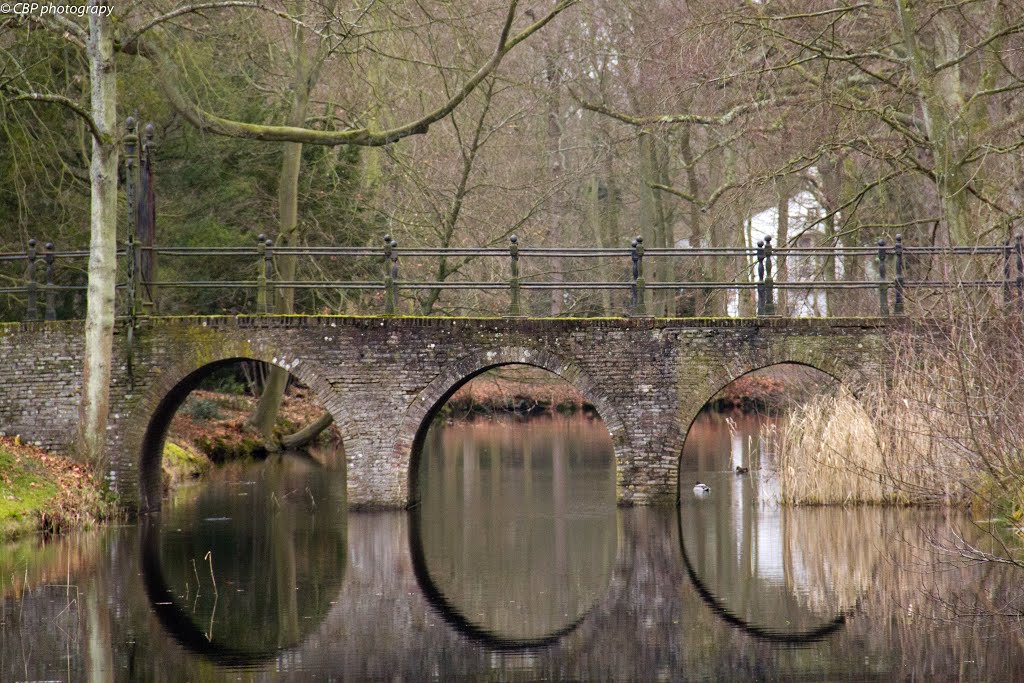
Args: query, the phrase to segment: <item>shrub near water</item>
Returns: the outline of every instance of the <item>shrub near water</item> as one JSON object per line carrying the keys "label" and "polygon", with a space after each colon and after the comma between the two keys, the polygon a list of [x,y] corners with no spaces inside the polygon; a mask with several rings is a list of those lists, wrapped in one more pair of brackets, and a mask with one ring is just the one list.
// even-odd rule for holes
{"label": "shrub near water", "polygon": [[[835,396],[818,397],[792,410],[778,428],[763,428],[762,437],[776,455],[782,502],[789,504],[848,504],[949,505],[962,507],[971,503],[976,489],[984,486],[983,468],[959,440],[942,434],[937,426],[944,417],[922,400],[912,402],[903,400],[906,394],[890,387],[886,390],[868,388],[863,404],[846,390]],[[950,429],[946,423],[941,431]]]}

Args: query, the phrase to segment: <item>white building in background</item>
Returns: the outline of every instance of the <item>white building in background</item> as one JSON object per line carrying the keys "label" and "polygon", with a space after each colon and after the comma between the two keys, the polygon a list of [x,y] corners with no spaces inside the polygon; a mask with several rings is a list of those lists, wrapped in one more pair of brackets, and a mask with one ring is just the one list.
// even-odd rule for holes
{"label": "white building in background", "polygon": [[[788,205],[788,238],[791,246],[804,247],[823,246],[824,232],[822,224],[815,224],[826,212],[811,192],[803,191],[792,197]],[[819,288],[809,287],[805,289],[789,289],[786,293],[789,315],[797,317],[825,316],[826,312],[826,300],[825,291]],[[784,246],[778,243],[778,207],[773,207],[751,216],[746,225],[744,239],[746,246],[752,249],[768,235],[772,238],[773,247],[778,248]],[[786,261],[789,282],[814,282],[823,278],[822,268],[826,259],[820,256],[795,257],[790,255]],[[730,292],[728,311],[730,316],[737,317],[739,312],[738,292]],[[844,271],[843,257],[836,257],[836,277],[841,278]],[[780,260],[776,257],[773,261],[773,275],[778,278]],[[750,263],[756,280],[756,257]]]}

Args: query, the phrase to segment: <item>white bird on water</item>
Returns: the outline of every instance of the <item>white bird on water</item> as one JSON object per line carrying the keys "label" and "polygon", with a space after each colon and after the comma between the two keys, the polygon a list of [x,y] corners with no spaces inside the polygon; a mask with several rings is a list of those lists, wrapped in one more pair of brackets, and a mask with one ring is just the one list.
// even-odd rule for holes
{"label": "white bird on water", "polygon": [[693,489],[695,495],[699,497],[703,497],[709,495],[711,490],[709,486],[698,481],[695,485]]}

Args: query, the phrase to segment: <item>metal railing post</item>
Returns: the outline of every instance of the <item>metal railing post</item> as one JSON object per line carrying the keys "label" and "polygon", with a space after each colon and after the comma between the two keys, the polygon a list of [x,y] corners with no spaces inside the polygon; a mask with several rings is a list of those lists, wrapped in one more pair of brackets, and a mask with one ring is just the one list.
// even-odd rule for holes
{"label": "metal railing post", "polygon": [[886,244],[884,239],[878,239],[878,257],[879,283],[879,304],[880,316],[885,317],[889,316],[888,299],[887,267],[886,263],[887,255]]}
{"label": "metal railing post", "polygon": [[56,320],[55,297],[54,279],[55,257],[54,252],[55,246],[51,241],[45,244],[45,253],[44,260],[46,265],[45,282],[45,320],[51,321]]}
{"label": "metal railing post", "polygon": [[399,261],[397,249],[398,245],[397,241],[393,239],[391,243],[391,281],[392,291],[391,296],[393,303],[393,308],[396,313],[399,302],[398,282],[399,276]]}
{"label": "metal railing post", "polygon": [[133,326],[137,310],[136,306],[137,288],[137,251],[135,247],[135,237],[133,232],[129,232],[127,238],[126,247],[127,279],[125,293],[127,315],[130,322],[130,326]]}
{"label": "metal railing post", "polygon": [[383,282],[385,290],[385,314],[390,315],[394,314],[395,304],[393,297],[393,292],[391,272],[392,237],[389,233],[384,236],[384,250],[383,267],[384,275]]}
{"label": "metal railing post", "polygon": [[764,316],[766,313],[765,298],[765,264],[764,266],[765,256],[764,241],[758,241],[756,244],[757,248],[756,255],[757,261],[756,310],[757,316]]}
{"label": "metal railing post", "polygon": [[635,315],[638,317],[647,317],[646,292],[646,282],[643,273],[643,264],[644,248],[642,236],[637,236],[634,241],[635,247],[634,251],[635,255],[634,267],[635,279],[636,298]]}
{"label": "metal railing post", "polygon": [[518,318],[521,314],[520,289],[519,249],[517,236],[513,234],[510,238],[511,279],[510,280],[510,301],[509,316]]}
{"label": "metal railing post", "polygon": [[771,236],[765,236],[764,245],[765,279],[764,278],[765,315],[769,316],[773,316],[777,314],[774,292],[774,286],[772,258],[774,251],[771,242]]}
{"label": "metal railing post", "polygon": [[265,234],[260,234],[257,238],[257,252],[259,259],[257,266],[257,313],[264,314],[268,313],[267,299],[266,276],[266,271],[265,264],[267,239]]}
{"label": "metal railing post", "polygon": [[138,176],[137,172],[138,152],[138,137],[136,133],[136,119],[130,115],[126,120],[126,134],[124,139],[125,157],[125,187],[127,210],[127,230],[130,240],[135,238],[138,227],[138,213],[137,198]]}
{"label": "metal railing post", "polygon": [[[158,262],[155,246],[156,213],[155,204],[155,161],[154,124],[148,123],[144,130],[144,140],[139,151],[138,162],[138,186],[136,210],[138,220],[136,227],[139,279],[141,286],[142,308],[154,314],[158,309]],[[268,306],[273,306],[273,302],[268,302]]]}
{"label": "metal railing post", "polygon": [[1020,232],[1016,236],[1016,242],[1015,246],[1017,270],[1016,285],[1018,304],[1024,308],[1024,236]]}
{"label": "metal railing post", "polygon": [[265,250],[264,255],[264,284],[266,291],[266,313],[272,313],[275,309],[275,300],[276,296],[274,282],[273,257],[273,239],[267,238],[264,243]]}
{"label": "metal railing post", "polygon": [[27,259],[28,261],[26,290],[27,288],[27,302],[26,319],[30,321],[38,320],[39,315],[38,310],[36,272],[36,266],[37,252],[36,247],[37,243],[35,239],[30,239],[28,243]]}
{"label": "metal railing post", "polygon": [[904,315],[904,272],[903,249],[903,235],[898,233],[895,237],[895,270],[894,315]]}
{"label": "metal railing post", "polygon": [[1009,304],[1012,298],[1011,291],[1013,252],[1012,240],[1008,238],[1005,243],[1003,250],[1004,263],[1003,264],[1003,286],[1004,304]]}
{"label": "metal railing post", "polygon": [[391,235],[385,235],[384,259],[385,275],[384,281],[385,289],[385,315],[394,315],[397,307],[397,286],[396,282],[398,275],[398,257],[396,251],[398,245]]}
{"label": "metal railing post", "polygon": [[139,209],[137,200],[138,180],[137,162],[139,158],[138,153],[138,136],[136,132],[136,119],[130,115],[125,121],[126,133],[124,140],[125,154],[125,189],[127,209],[127,235],[126,252],[128,281],[127,282],[126,297],[129,320],[134,321],[136,310],[137,280],[139,271],[139,259],[135,245],[138,229],[138,217]]}
{"label": "metal railing post", "polygon": [[631,258],[632,262],[630,296],[630,315],[636,315],[638,299],[637,296],[637,281],[639,273],[639,257],[637,249],[638,245],[637,239],[631,240]]}

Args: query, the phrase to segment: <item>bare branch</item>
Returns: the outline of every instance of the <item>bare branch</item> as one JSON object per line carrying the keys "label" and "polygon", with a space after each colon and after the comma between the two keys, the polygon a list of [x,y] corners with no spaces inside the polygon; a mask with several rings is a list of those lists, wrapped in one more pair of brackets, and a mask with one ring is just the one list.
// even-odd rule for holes
{"label": "bare branch", "polygon": [[859,9],[864,9],[873,6],[869,3],[860,3],[858,4],[812,12],[773,16],[767,15],[760,18],[766,21],[786,21],[790,20],[814,18],[838,13],[843,14]]}
{"label": "bare branch", "polygon": [[388,130],[378,131],[362,128],[337,131],[323,131],[291,126],[263,125],[230,120],[205,111],[187,98],[180,90],[165,56],[147,45],[136,43],[137,52],[150,58],[162,73],[161,85],[174,107],[197,128],[230,137],[268,141],[286,141],[329,146],[344,145],[371,146],[384,146],[411,135],[426,133],[430,126],[446,117],[473,92],[482,81],[495,71],[503,59],[512,49],[542,28],[564,11],[576,4],[580,0],[562,0],[543,17],[513,36],[509,37],[519,0],[512,0],[494,52],[472,77],[441,106],[416,120]]}
{"label": "bare branch", "polygon": [[1022,21],[1002,29],[991,34],[981,41],[955,57],[937,65],[933,68],[937,72],[958,65],[980,50],[999,38],[1021,32],[1024,28],[1024,21]]}
{"label": "bare branch", "polygon": [[248,8],[274,11],[264,6],[262,0],[220,0],[216,2],[199,3],[181,6],[169,12],[154,18],[133,33],[123,42],[127,44],[134,43],[140,36],[159,25],[184,15],[210,9]]}
{"label": "bare branch", "polygon": [[263,0],[217,0],[217,1],[185,5],[152,19],[139,29],[134,32],[126,39],[122,41],[118,49],[128,52],[133,52],[132,48],[145,33],[160,25],[184,15],[197,13],[212,9],[232,9],[236,8],[257,10],[271,14],[301,27],[323,38],[328,37],[299,19],[289,14],[265,5]]}
{"label": "bare branch", "polygon": [[75,101],[65,96],[45,93],[21,91],[9,85],[0,85],[0,92],[8,92],[12,94],[9,101],[31,101],[58,104],[68,109],[81,118],[89,127],[91,133],[95,139],[102,140],[103,138],[96,123],[89,112]]}
{"label": "bare branch", "polygon": [[67,18],[61,14],[55,14],[37,15],[33,13],[23,16],[28,22],[40,25],[50,31],[57,33],[61,33],[65,39],[79,46],[84,48],[88,40],[88,33],[86,29]]}
{"label": "bare branch", "polygon": [[630,125],[640,127],[663,125],[678,125],[687,124],[709,126],[723,126],[731,123],[742,115],[756,111],[770,105],[783,105],[798,102],[797,95],[774,97],[757,100],[739,105],[720,115],[684,114],[672,114],[648,116],[634,116],[614,110],[597,103],[589,101],[570,91],[573,97],[581,107],[587,110],[604,115]]}

